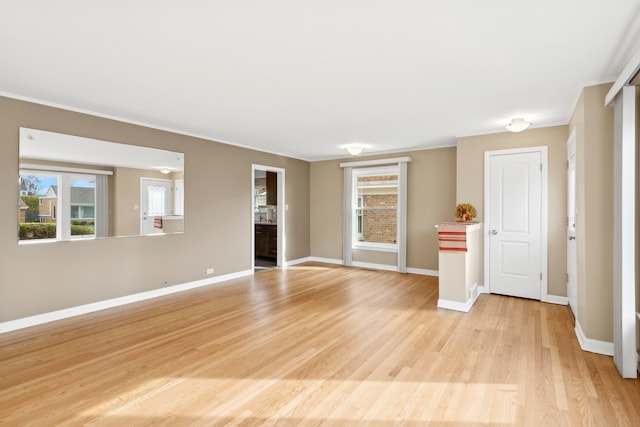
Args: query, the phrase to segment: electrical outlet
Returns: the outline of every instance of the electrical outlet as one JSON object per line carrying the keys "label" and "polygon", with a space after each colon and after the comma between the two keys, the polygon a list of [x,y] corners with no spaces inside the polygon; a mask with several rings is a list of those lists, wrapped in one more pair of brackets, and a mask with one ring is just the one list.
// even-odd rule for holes
{"label": "electrical outlet", "polygon": [[207,267],[206,274],[211,275],[209,274],[214,274],[214,269],[212,266],[212,268],[208,268]]}

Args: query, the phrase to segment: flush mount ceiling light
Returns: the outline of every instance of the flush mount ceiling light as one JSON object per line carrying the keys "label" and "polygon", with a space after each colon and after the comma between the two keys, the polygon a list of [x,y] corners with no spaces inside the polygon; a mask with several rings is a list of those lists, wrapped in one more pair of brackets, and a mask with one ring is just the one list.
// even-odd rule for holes
{"label": "flush mount ceiling light", "polygon": [[517,119],[512,119],[510,123],[504,127],[506,128],[506,129],[512,132],[520,132],[528,128],[531,124],[531,123],[527,121],[522,118],[515,118]]}
{"label": "flush mount ceiling light", "polygon": [[172,171],[170,169],[166,168],[161,168],[160,171],[162,174],[168,174]]}
{"label": "flush mount ceiling light", "polygon": [[363,145],[356,144],[352,144],[352,145],[345,146],[344,148],[349,154],[353,156],[357,156],[361,154],[365,149],[366,147]]}

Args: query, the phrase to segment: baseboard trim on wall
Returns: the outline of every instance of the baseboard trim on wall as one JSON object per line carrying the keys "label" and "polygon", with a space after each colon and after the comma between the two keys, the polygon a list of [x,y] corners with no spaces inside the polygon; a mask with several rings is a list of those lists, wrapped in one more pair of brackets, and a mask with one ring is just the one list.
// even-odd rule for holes
{"label": "baseboard trim on wall", "polygon": [[437,306],[438,308],[442,308],[452,310],[464,312],[469,312],[473,305],[474,305],[480,294],[478,285],[474,284],[470,289],[470,298],[464,303],[442,299],[438,299]]}
{"label": "baseboard trim on wall", "polygon": [[[552,303],[552,304],[563,305],[568,305],[568,298],[564,296],[550,295],[546,295],[546,297],[542,298],[541,297],[541,302]],[[478,286],[478,293],[485,293],[489,294],[490,292],[488,288],[484,286]]]}
{"label": "baseboard trim on wall", "polygon": [[301,258],[294,260],[288,261],[284,264],[287,266],[291,266],[307,262],[315,262],[331,264],[338,265],[343,265],[343,259],[335,259],[318,257],[308,256],[310,257]]}
{"label": "baseboard trim on wall", "polygon": [[303,263],[307,262],[311,262],[311,257],[304,257],[306,258],[301,258],[293,260],[286,260],[283,267],[287,267],[292,266]]}
{"label": "baseboard trim on wall", "polygon": [[437,270],[420,269],[416,268],[407,268],[407,273],[429,276],[438,277],[439,275],[439,271]]}
{"label": "baseboard trim on wall", "polygon": [[544,302],[561,305],[568,305],[568,298],[563,296],[549,295],[547,295],[545,299],[542,301]]}
{"label": "baseboard trim on wall", "polygon": [[139,293],[68,308],[0,323],[0,334],[37,325],[64,319],[137,302],[184,291],[200,287],[213,285],[230,280],[247,276],[254,274],[252,270],[246,270],[238,272],[176,285]]}
{"label": "baseboard trim on wall", "polygon": [[395,265],[389,265],[373,263],[354,261],[353,261],[351,266],[360,268],[377,270],[397,272],[398,267]]}
{"label": "baseboard trim on wall", "polygon": [[[637,366],[637,371],[639,375],[640,373],[640,351],[638,351],[636,356]],[[640,321],[640,312],[638,312],[636,313],[637,321],[639,321]],[[639,322],[635,322],[637,323]],[[640,375],[639,376],[640,378]]]}
{"label": "baseboard trim on wall", "polygon": [[476,283],[470,288],[469,292],[470,294],[470,298],[472,301],[472,305],[475,304],[475,303],[479,296],[483,287]]}
{"label": "baseboard trim on wall", "polygon": [[587,338],[584,333],[582,329],[578,320],[576,320],[575,332],[579,343],[582,350],[590,352],[609,356],[613,356],[614,352],[614,345],[612,342],[608,342],[592,339]]}
{"label": "baseboard trim on wall", "polygon": [[[343,259],[336,259],[317,257],[310,256],[310,257],[301,258],[294,260],[288,261],[285,263],[285,267],[291,266],[307,262],[317,262],[338,265],[343,265]],[[364,268],[387,271],[397,271],[397,266],[393,265],[386,265],[382,264],[359,262],[355,261],[352,263],[354,267]],[[433,270],[414,268],[407,268],[407,273],[414,274],[438,277],[439,273],[438,270]]]}

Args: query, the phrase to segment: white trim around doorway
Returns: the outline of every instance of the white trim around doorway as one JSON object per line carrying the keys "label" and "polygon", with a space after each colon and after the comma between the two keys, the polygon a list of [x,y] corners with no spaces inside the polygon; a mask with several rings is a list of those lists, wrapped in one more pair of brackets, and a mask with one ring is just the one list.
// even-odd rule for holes
{"label": "white trim around doorway", "polygon": [[255,172],[258,170],[277,173],[277,204],[276,215],[278,248],[276,265],[281,267],[286,264],[286,250],[285,215],[288,208],[286,204],[285,191],[285,169],[271,166],[256,164],[252,164],[251,181],[251,244],[251,270],[255,271],[255,223],[254,212],[256,207],[253,193],[253,189],[255,184]]}
{"label": "white trim around doorway", "polygon": [[541,261],[540,270],[542,274],[540,296],[540,301],[556,303],[556,297],[549,297],[548,292],[548,264],[547,260],[548,242],[548,146],[535,146],[522,148],[486,151],[484,154],[484,211],[483,215],[485,220],[484,241],[484,284],[482,292],[487,293],[491,293],[490,272],[490,243],[489,234],[491,226],[488,222],[490,215],[490,196],[489,192],[490,180],[490,161],[492,156],[538,152],[541,154],[542,173],[541,178],[541,246],[540,251]]}

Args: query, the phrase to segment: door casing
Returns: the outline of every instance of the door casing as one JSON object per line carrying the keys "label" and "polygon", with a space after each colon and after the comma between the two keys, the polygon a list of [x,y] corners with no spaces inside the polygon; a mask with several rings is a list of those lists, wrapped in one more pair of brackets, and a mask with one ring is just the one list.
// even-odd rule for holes
{"label": "door casing", "polygon": [[255,226],[254,211],[256,207],[253,195],[253,189],[255,185],[255,174],[256,170],[272,172],[277,173],[277,206],[276,210],[277,226],[277,252],[276,265],[280,267],[285,266],[286,262],[285,229],[285,216],[288,208],[285,197],[285,169],[283,168],[269,166],[258,164],[252,164],[251,181],[251,193],[252,197],[251,206],[251,270],[254,271],[255,267],[255,236],[254,232]]}
{"label": "door casing", "polygon": [[140,180],[140,203],[139,207],[140,211],[140,235],[144,235],[159,234],[160,232],[152,229],[152,232],[145,232],[145,230],[149,224],[150,218],[155,215],[148,215],[148,197],[147,186],[155,183],[166,188],[169,199],[165,204],[167,208],[168,212],[165,212],[165,216],[171,214],[171,209],[173,206],[173,198],[171,192],[172,181],[168,179],[164,179],[141,177]]}
{"label": "door casing", "polygon": [[575,318],[577,318],[578,311],[577,260],[576,223],[578,214],[576,169],[577,168],[576,145],[575,129],[567,141],[567,296],[569,305]]}

